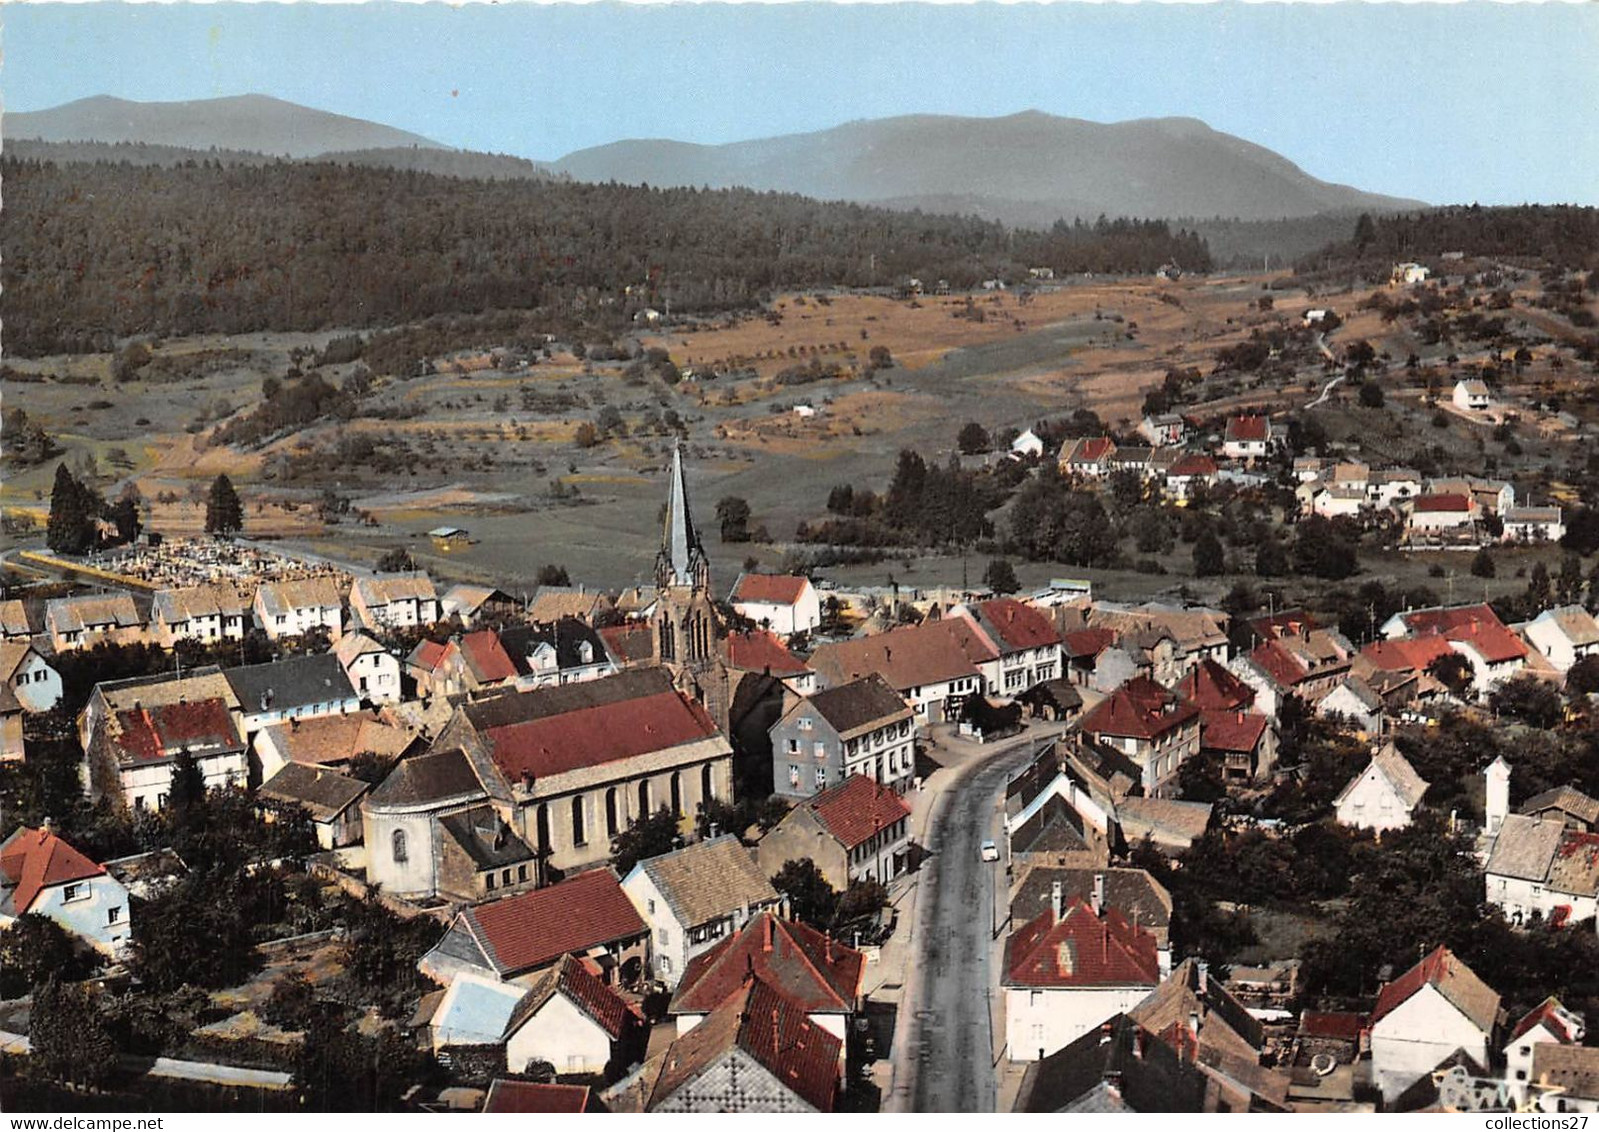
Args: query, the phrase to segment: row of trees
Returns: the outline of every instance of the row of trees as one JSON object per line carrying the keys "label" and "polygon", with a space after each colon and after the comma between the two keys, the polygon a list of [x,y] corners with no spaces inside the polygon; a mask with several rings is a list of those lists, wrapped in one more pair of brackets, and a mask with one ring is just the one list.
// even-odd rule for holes
{"label": "row of trees", "polygon": [[[114,503],[110,503],[91,483],[74,475],[64,462],[58,465],[52,491],[46,530],[46,545],[57,553],[80,555],[92,550],[131,542],[137,539],[143,527],[138,491],[130,483]],[[217,475],[207,495],[205,528],[207,532],[225,535],[241,531],[243,523],[243,507],[237,492],[226,475]],[[102,526],[102,521],[109,523],[109,529]]]}

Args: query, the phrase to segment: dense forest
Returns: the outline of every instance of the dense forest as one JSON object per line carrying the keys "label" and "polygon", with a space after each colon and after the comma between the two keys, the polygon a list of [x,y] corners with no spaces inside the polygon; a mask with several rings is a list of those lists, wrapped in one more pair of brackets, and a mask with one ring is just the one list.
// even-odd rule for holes
{"label": "dense forest", "polygon": [[1447,252],[1462,252],[1467,256],[1538,262],[1558,267],[1585,269],[1599,268],[1599,209],[1570,205],[1533,205],[1498,208],[1469,205],[1374,217],[1362,214],[1348,239],[1332,243],[1300,259],[1295,268],[1301,274],[1343,269],[1365,270],[1385,277],[1394,262],[1437,258]]}
{"label": "dense forest", "polygon": [[510,310],[582,311],[598,325],[623,323],[638,306],[670,302],[675,312],[704,313],[752,307],[781,287],[891,285],[913,275],[966,287],[991,277],[1024,278],[1029,266],[1049,266],[1057,272],[1146,273],[1171,260],[1201,271],[1210,265],[1204,241],[1159,222],[1120,220],[1057,226],[1047,232],[1016,231],[977,219],[895,212],[780,194],[511,180],[463,180],[414,172],[324,164],[227,165],[205,160],[174,167],[20,161],[0,162],[7,195],[2,230],[8,277],[0,302],[9,350],[21,356],[108,349],[117,337],[391,325],[438,314]]}

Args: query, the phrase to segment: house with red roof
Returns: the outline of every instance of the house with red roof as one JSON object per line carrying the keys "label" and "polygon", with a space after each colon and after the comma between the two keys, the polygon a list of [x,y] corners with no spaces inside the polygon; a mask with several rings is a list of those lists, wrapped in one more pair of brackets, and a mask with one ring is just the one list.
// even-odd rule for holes
{"label": "house with red roof", "polygon": [[1214,459],[1207,455],[1190,453],[1181,455],[1164,470],[1164,489],[1166,497],[1176,502],[1185,502],[1194,497],[1202,489],[1213,487],[1219,480],[1219,469]]}
{"label": "house with red roof", "polygon": [[966,618],[956,617],[924,622],[850,640],[825,644],[815,650],[810,659],[823,688],[839,687],[875,672],[912,706],[918,721],[929,725],[960,718],[967,698],[984,693],[988,684],[986,674],[998,661],[997,653]]}
{"label": "house with red roof", "polygon": [[575,1114],[590,1111],[590,1090],[587,1086],[552,1084],[497,1078],[490,1084],[482,1112],[496,1114]]}
{"label": "house with red roof", "polygon": [[812,694],[817,688],[816,674],[807,662],[797,657],[772,630],[757,629],[746,632],[731,632],[719,643],[727,668],[734,673],[754,673],[776,678],[790,692],[802,696]]}
{"label": "house with red roof", "polygon": [[1203,754],[1217,759],[1221,766],[1223,781],[1245,784],[1269,776],[1276,764],[1277,736],[1272,719],[1262,714],[1240,710],[1202,710],[1200,747]]}
{"label": "house with red roof", "polygon": [[1127,1013],[1145,999],[1162,981],[1156,936],[1130,923],[1119,910],[1106,906],[1098,889],[1090,900],[1066,900],[1058,881],[1052,891],[1052,906],[1015,930],[1006,941],[1001,979],[1006,998],[1006,1050],[1011,1061],[1034,1061],[1047,1057],[1118,1014]]}
{"label": "house with red roof", "polygon": [[[743,929],[690,961],[668,1007],[680,1034],[689,1033],[708,1019],[717,1008],[739,992],[751,974],[796,1006],[810,1022],[843,1041],[851,1018],[860,1010],[866,962],[864,954],[800,922],[783,919],[769,910],[754,917]],[[841,1047],[835,1076],[844,1070]]]}
{"label": "house with red roof", "polygon": [[1405,1091],[1459,1050],[1480,1066],[1490,1066],[1489,1048],[1501,1015],[1500,996],[1446,947],[1439,946],[1419,963],[1381,988],[1369,1021],[1373,1084],[1380,1090],[1385,1104],[1392,1104]]}
{"label": "house with red roof", "polygon": [[1174,790],[1179,766],[1200,751],[1201,710],[1147,677],[1141,675],[1123,684],[1082,717],[1079,727],[1080,733],[1096,744],[1113,749],[1138,768],[1145,795],[1152,797],[1166,796]]}
{"label": "house with red roof", "polygon": [[525,1073],[534,1062],[546,1062],[562,1073],[618,1074],[642,1056],[649,1032],[642,1013],[605,982],[598,964],[568,955],[545,971],[518,1003],[506,1025],[503,1036],[508,1072]]}
{"label": "house with red roof", "polygon": [[1464,493],[1446,492],[1421,494],[1410,501],[1406,510],[1406,528],[1412,534],[1431,534],[1468,527],[1481,518],[1481,510],[1473,496]]}
{"label": "house with red roof", "polygon": [[648,1112],[738,1113],[831,1112],[840,1083],[838,1069],[844,1059],[844,1040],[810,1019],[803,1007],[755,972],[745,979],[699,1024],[676,1039],[663,1056],[645,1107]]}
{"label": "house with red roof", "polygon": [[596,680],[498,695],[460,705],[436,738],[433,750],[459,749],[468,757],[489,797],[548,866],[568,871],[608,860],[611,840],[634,820],[665,808],[681,819],[691,818],[706,801],[732,798],[732,747],[701,702],[680,690],[664,668],[638,668]]}
{"label": "house with red roof", "polygon": [[1090,480],[1100,480],[1109,476],[1112,470],[1112,462],[1117,446],[1108,436],[1075,438],[1067,440],[1061,450],[1058,463],[1061,474],[1068,477]]}
{"label": "house with red roof", "polygon": [[581,873],[556,884],[468,907],[458,912],[441,941],[418,962],[419,972],[445,986],[463,971],[532,988],[546,971],[569,955],[594,963],[606,985],[635,984],[647,970],[649,935],[647,927],[608,867]]}
{"label": "house with red roof", "polygon": [[443,643],[422,639],[406,658],[406,671],[416,683],[418,696],[423,698],[469,694],[512,685],[518,677],[517,665],[501,643],[496,631],[486,629],[452,637]]}
{"label": "house with red roof", "polygon": [[785,637],[814,631],[821,624],[821,605],[818,592],[808,577],[778,574],[762,574],[745,572],[739,576],[729,596],[729,601],[735,611],[761,627]]}
{"label": "house with red roof", "polygon": [[1514,677],[1526,668],[1531,650],[1525,641],[1506,625],[1487,603],[1403,611],[1394,615],[1379,628],[1385,640],[1440,638],[1455,652],[1465,657],[1471,663],[1473,675],[1472,689],[1478,697],[1485,696],[1496,684]]}
{"label": "house with red roof", "polygon": [[856,881],[873,880],[886,884],[906,871],[911,842],[909,824],[911,808],[898,793],[866,775],[856,774],[796,805],[761,841],[757,851],[763,871],[775,875],[787,861],[810,858],[835,889],[843,891]]}
{"label": "house with red roof", "polygon": [[949,611],[949,617],[962,617],[971,623],[997,658],[983,666],[989,695],[1017,697],[1039,684],[1055,679],[1062,673],[1061,636],[1052,617],[1034,606],[1011,597],[998,597],[986,601],[957,605]]}
{"label": "house with red roof", "polygon": [[1269,451],[1274,437],[1274,432],[1270,419],[1262,415],[1243,415],[1230,417],[1225,426],[1221,454],[1224,458],[1234,460],[1254,461],[1265,457]]}
{"label": "house with red roof", "polygon": [[106,955],[117,956],[132,939],[128,889],[98,864],[56,835],[47,823],[41,828],[18,827],[0,846],[0,928],[9,927],[24,915],[43,915]]}
{"label": "house with red roof", "polygon": [[1524,1101],[1533,1078],[1533,1064],[1536,1046],[1547,1043],[1562,1045],[1580,1045],[1586,1033],[1584,1016],[1567,1008],[1554,996],[1550,996],[1522,1017],[1512,1030],[1503,1047],[1506,1084],[1519,1101]]}

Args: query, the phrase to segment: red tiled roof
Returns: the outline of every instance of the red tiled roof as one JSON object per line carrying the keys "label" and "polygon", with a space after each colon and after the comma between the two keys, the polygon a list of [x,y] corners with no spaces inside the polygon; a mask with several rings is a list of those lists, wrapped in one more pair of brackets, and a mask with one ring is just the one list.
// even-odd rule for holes
{"label": "red tiled roof", "polygon": [[1231,710],[1247,707],[1256,698],[1254,689],[1214,660],[1207,657],[1186,672],[1176,686],[1175,693],[1204,711]]}
{"label": "red tiled roof", "polygon": [[1259,744],[1268,724],[1267,716],[1239,711],[1202,711],[1201,747],[1205,749],[1229,752],[1253,752]]}
{"label": "red tiled roof", "polygon": [[718,735],[717,727],[701,705],[674,690],[593,706],[486,730],[484,734],[492,759],[506,776],[516,781],[526,774],[543,777],[659,751]]}
{"label": "red tiled roof", "polygon": [[602,628],[597,630],[608,652],[617,663],[623,665],[651,660],[653,653],[653,631],[649,622],[637,621]]}
{"label": "red tiled roof", "polygon": [[104,875],[105,869],[48,830],[21,827],[0,853],[0,870],[15,887],[12,904],[18,916],[26,913],[42,890],[53,886]]}
{"label": "red tiled roof", "polygon": [[1267,418],[1256,415],[1230,417],[1226,427],[1226,439],[1238,441],[1265,441],[1268,436],[1268,427]]}
{"label": "red tiled roof", "polygon": [[522,1114],[569,1114],[586,1112],[590,1089],[585,1086],[538,1083],[497,1079],[491,1083],[483,1109],[483,1113]]}
{"label": "red tiled roof", "polygon": [[1167,471],[1169,477],[1213,476],[1218,474],[1218,465],[1211,457],[1200,454],[1190,454],[1182,457],[1173,463]]}
{"label": "red tiled roof", "polygon": [[820,822],[848,850],[865,842],[876,833],[909,816],[912,810],[897,793],[866,775],[850,775],[844,781],[811,798],[804,804],[813,811]]}
{"label": "red tiled roof", "polygon": [[1262,640],[1274,640],[1289,636],[1299,636],[1302,632],[1313,631],[1320,628],[1319,622],[1312,616],[1299,609],[1291,609],[1265,617],[1255,618],[1249,622],[1251,630]]}
{"label": "red tiled roof", "polygon": [[1360,654],[1380,670],[1393,671],[1424,672],[1439,657],[1456,654],[1445,638],[1435,636],[1386,641],[1375,641],[1365,646]]}
{"label": "red tiled roof", "polygon": [[475,677],[482,683],[491,683],[515,679],[517,672],[515,663],[504,648],[495,632],[491,630],[483,630],[463,635],[459,641],[459,647]]}
{"label": "red tiled roof", "polygon": [[1010,597],[1002,597],[976,604],[978,623],[993,639],[1007,651],[1021,651],[1057,644],[1061,639],[1052,619],[1033,606]]}
{"label": "red tiled roof", "polygon": [[1085,734],[1103,734],[1152,740],[1195,720],[1199,715],[1199,708],[1179,699],[1148,677],[1138,676],[1121,685],[1082,719],[1079,729]]}
{"label": "red tiled roof", "polygon": [[1304,1011],[1300,1017],[1299,1032],[1302,1036],[1330,1038],[1358,1044],[1365,1020],[1362,1015],[1352,1012],[1324,1012]]}
{"label": "red tiled roof", "polygon": [[1067,461],[1071,463],[1093,464],[1103,461],[1115,451],[1115,443],[1108,437],[1082,437],[1074,443],[1067,457]]}
{"label": "red tiled roof", "polygon": [[782,920],[768,910],[752,918],[743,930],[690,960],[668,1010],[673,1014],[708,1013],[736,991],[750,971],[810,1013],[852,1013],[858,998],[865,965],[863,954],[801,923]]}
{"label": "red tiled roof", "polygon": [[1065,633],[1062,638],[1063,648],[1069,658],[1095,657],[1114,643],[1115,635],[1112,630],[1105,628],[1088,628]]}
{"label": "red tiled roof", "polygon": [[845,684],[876,671],[897,691],[937,684],[967,676],[976,676],[976,665],[998,658],[991,648],[979,638],[970,621],[957,617],[898,628],[883,633],[818,647],[811,659],[812,666],[831,684]]}
{"label": "red tiled roof", "polygon": [[1568,1015],[1554,996],[1550,996],[1523,1017],[1518,1023],[1506,1041],[1507,1046],[1540,1024],[1544,1025],[1559,1042],[1573,1043],[1579,1039],[1568,1027]]}
{"label": "red tiled roof", "polygon": [[1050,908],[1012,934],[1005,948],[1006,985],[1030,987],[1083,988],[1132,985],[1154,987],[1161,982],[1155,936],[1129,924],[1118,910],[1110,908],[1098,917],[1088,904],[1079,899],[1064,910],[1058,923]]}
{"label": "red tiled roof", "polygon": [[612,1040],[619,1040],[632,1027],[643,1021],[631,1006],[597,976],[588,963],[568,954],[561,964],[558,987],[601,1027]]}
{"label": "red tiled roof", "polygon": [[1444,512],[1468,512],[1472,509],[1473,501],[1468,495],[1457,493],[1419,494],[1414,501],[1414,511],[1435,513]]}
{"label": "red tiled roof", "polygon": [[116,714],[121,730],[116,739],[117,746],[135,762],[162,762],[174,757],[181,749],[189,749],[198,756],[226,750],[242,749],[244,744],[232,715],[223,699],[214,698],[195,702],[166,704],[122,710]]}
{"label": "red tiled roof", "polygon": [[1499,996],[1488,987],[1457,956],[1441,945],[1408,971],[1382,988],[1368,1022],[1373,1025],[1407,1001],[1425,986],[1431,985],[1464,1015],[1486,1032],[1492,1029],[1498,1012]]}
{"label": "red tiled roof", "polygon": [[1525,657],[1529,651],[1517,635],[1506,627],[1489,605],[1478,604],[1469,606],[1413,611],[1401,615],[1403,623],[1414,637],[1441,636],[1455,642],[1469,644],[1488,661],[1492,663]]}
{"label": "red tiled roof", "polygon": [[445,644],[424,639],[417,645],[408,658],[408,662],[429,671],[436,671],[448,652]]}
{"label": "red tiled roof", "polygon": [[756,629],[745,633],[730,633],[725,642],[728,664],[732,667],[743,671],[772,673],[778,675],[800,674],[809,671],[807,664],[794,655],[776,635],[767,630]]}
{"label": "red tiled roof", "polygon": [[800,576],[746,573],[738,579],[731,599],[733,603],[755,603],[792,605],[799,601],[808,582],[807,578]]}
{"label": "red tiled roof", "polygon": [[1268,641],[1256,647],[1248,656],[1277,683],[1284,687],[1292,687],[1305,678],[1310,670],[1295,655],[1276,641]]}
{"label": "red tiled roof", "polygon": [[647,930],[635,908],[608,868],[582,873],[558,884],[467,909],[461,914],[470,930],[503,975],[534,969],[568,953],[581,952],[598,945],[624,940],[643,934]]}
{"label": "red tiled roof", "polygon": [[649,1103],[651,1110],[705,1073],[736,1047],[750,1055],[787,1088],[815,1109],[828,1113],[834,1106],[843,1041],[809,1018],[804,1007],[756,975],[747,979],[699,1024],[673,1042],[666,1054]]}

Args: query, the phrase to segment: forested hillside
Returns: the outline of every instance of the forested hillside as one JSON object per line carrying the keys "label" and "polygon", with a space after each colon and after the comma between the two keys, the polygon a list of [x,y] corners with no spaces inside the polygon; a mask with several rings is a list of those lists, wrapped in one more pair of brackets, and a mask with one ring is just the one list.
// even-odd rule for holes
{"label": "forested hillside", "polygon": [[1028,233],[969,218],[900,213],[779,194],[510,180],[464,180],[415,172],[322,164],[230,166],[204,161],[169,168],[106,163],[57,164],[8,158],[0,163],[7,195],[0,228],[7,271],[0,303],[8,351],[22,355],[107,348],[114,336],[384,326],[437,314],[558,308],[620,325],[637,306],[670,300],[674,312],[709,312],[753,306],[775,289],[827,285],[891,285],[912,276],[969,286],[984,278],[1024,278],[1028,266],[1050,266],[1057,272],[1147,272],[1172,259],[1190,271],[1210,265],[1204,241],[1155,221],[1102,221]]}
{"label": "forested hillside", "polygon": [[1302,273],[1346,268],[1369,269],[1385,277],[1394,262],[1435,257],[1458,250],[1468,256],[1533,261],[1565,268],[1591,269],[1599,266],[1599,209],[1570,205],[1535,205],[1500,207],[1455,206],[1384,216],[1361,216],[1349,239],[1332,243],[1298,261],[1297,268]]}

